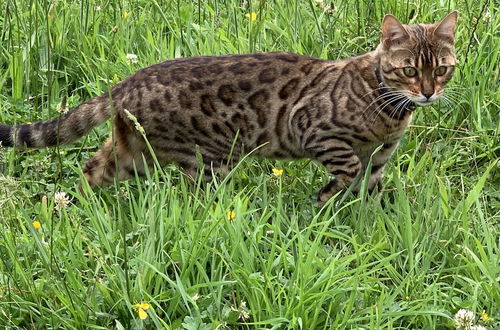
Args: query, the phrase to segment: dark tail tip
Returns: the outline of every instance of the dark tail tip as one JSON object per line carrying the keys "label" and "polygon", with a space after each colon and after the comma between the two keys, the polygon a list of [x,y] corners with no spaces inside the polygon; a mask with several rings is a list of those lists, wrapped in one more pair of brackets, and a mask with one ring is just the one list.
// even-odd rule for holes
{"label": "dark tail tip", "polygon": [[6,147],[12,147],[11,134],[12,126],[1,124],[0,125],[0,142],[1,146]]}

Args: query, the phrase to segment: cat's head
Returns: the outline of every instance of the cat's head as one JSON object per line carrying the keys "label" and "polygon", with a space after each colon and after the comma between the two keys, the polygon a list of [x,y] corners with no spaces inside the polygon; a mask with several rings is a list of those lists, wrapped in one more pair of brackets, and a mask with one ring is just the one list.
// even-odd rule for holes
{"label": "cat's head", "polygon": [[433,24],[402,25],[393,15],[386,15],[383,20],[381,41],[378,50],[380,62],[380,75],[384,84],[392,90],[402,94],[415,103],[421,106],[426,106],[431,104],[443,95],[445,85],[451,78],[455,69],[456,59],[454,45],[454,36],[458,13],[454,10],[441,21]]}

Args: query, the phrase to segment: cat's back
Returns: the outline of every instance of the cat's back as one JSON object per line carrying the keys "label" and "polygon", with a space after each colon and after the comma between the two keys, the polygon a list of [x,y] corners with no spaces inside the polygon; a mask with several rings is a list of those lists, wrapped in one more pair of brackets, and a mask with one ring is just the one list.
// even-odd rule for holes
{"label": "cat's back", "polygon": [[[306,56],[285,52],[268,52],[262,53],[210,56],[202,56],[172,59],[157,63],[139,70],[119,84],[121,88],[136,84],[145,83],[176,87],[196,81],[204,84],[203,88],[211,88],[223,79],[229,79],[233,81],[237,78],[248,78],[257,77],[259,83],[266,84],[274,82],[282,76],[287,76],[293,72],[302,70],[307,73],[308,68],[303,66],[311,62],[317,62],[322,60]],[[191,86],[192,91],[200,90],[201,86]]]}
{"label": "cat's back", "polygon": [[[311,62],[317,62],[322,60],[311,57],[285,52],[267,52],[263,53],[258,53],[212,56],[202,56],[183,58],[168,60],[152,65],[137,72],[149,75],[166,74],[171,78],[171,82],[180,83],[197,79],[201,80],[218,77],[220,79],[226,77],[230,78],[250,76],[258,78],[258,82],[265,84],[274,82],[281,76],[286,76],[295,71],[301,71],[307,73],[311,69],[303,66]],[[164,85],[170,85],[170,82],[163,81]],[[210,83],[206,86],[213,86]]]}
{"label": "cat's back", "polygon": [[140,70],[113,88],[113,101],[118,112],[122,109],[126,109],[136,117],[140,123],[146,125],[146,131],[165,131],[165,125],[180,125],[181,127],[198,128],[214,121],[224,120],[242,133],[268,125],[273,113],[278,111],[278,105],[290,102],[300,91],[306,83],[305,76],[312,76],[324,60],[285,52],[252,53],[251,54],[195,57],[174,59],[155,64]]}

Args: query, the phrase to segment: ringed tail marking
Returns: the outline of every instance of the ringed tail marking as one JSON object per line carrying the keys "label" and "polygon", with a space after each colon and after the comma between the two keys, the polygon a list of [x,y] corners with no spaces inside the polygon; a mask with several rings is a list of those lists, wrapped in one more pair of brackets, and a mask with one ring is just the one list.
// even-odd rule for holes
{"label": "ringed tail marking", "polygon": [[0,142],[3,147],[34,148],[50,147],[52,146],[68,144],[87,134],[92,128],[101,124],[105,121],[110,118],[108,93],[89,100],[56,118],[37,122],[31,124],[11,125],[0,124]]}

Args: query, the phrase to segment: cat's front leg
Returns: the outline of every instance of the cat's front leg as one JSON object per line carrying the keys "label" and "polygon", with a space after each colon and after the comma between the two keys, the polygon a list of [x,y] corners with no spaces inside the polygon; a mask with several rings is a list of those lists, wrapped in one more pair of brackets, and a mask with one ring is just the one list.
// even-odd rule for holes
{"label": "cat's front leg", "polygon": [[[377,188],[379,193],[382,189],[382,180],[384,176],[384,171],[385,165],[392,155],[397,147],[398,141],[388,142],[384,143],[382,147],[378,152],[373,155],[372,159],[372,163],[370,176],[368,182],[368,190],[370,194]],[[361,159],[363,165],[363,169],[367,170],[369,158],[366,159]],[[358,185],[354,191],[356,192],[359,191],[360,185],[363,183],[360,181]]]}
{"label": "cat's front leg", "polygon": [[318,204],[322,205],[327,202],[330,198],[338,192],[350,186],[354,180],[361,172],[362,168],[362,164],[359,158],[350,145],[346,141],[333,137],[323,138],[319,141],[312,143],[313,146],[308,149],[316,160],[322,163],[334,177],[319,193],[318,198]]}

